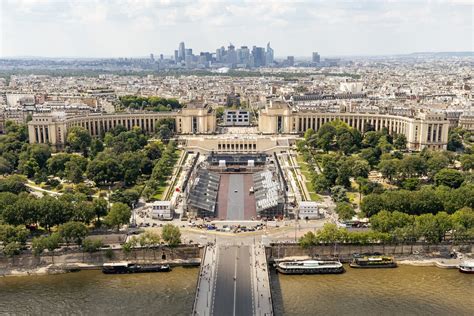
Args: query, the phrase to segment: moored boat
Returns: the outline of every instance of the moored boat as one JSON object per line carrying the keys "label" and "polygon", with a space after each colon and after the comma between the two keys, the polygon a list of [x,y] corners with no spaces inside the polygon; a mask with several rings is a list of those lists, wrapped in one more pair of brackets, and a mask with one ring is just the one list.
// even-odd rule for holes
{"label": "moored boat", "polygon": [[301,260],[299,261],[291,261],[279,262],[276,266],[277,272],[284,274],[336,274],[345,272],[343,265],[338,261],[309,260]]}
{"label": "moored boat", "polygon": [[459,265],[459,271],[463,273],[474,274],[474,260],[467,260],[463,262]]}
{"label": "moored boat", "polygon": [[355,268],[393,268],[397,267],[397,265],[393,257],[389,256],[373,256],[368,255],[370,256],[360,256],[354,257],[351,263],[350,262],[350,267]]}
{"label": "moored boat", "polygon": [[126,262],[119,262],[117,263],[104,263],[102,267],[102,272],[106,274],[115,274],[138,273],[161,272],[166,272],[171,271],[170,265],[163,265],[159,264],[153,265],[139,265],[134,263]]}

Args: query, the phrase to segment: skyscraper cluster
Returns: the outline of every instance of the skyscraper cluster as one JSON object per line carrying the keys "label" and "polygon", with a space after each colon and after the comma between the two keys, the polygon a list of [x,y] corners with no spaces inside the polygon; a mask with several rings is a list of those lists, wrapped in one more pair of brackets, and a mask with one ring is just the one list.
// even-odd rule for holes
{"label": "skyscraper cluster", "polygon": [[194,55],[191,49],[187,49],[184,42],[180,42],[178,49],[174,53],[174,61],[178,64],[184,64],[187,68],[202,67],[208,67],[212,64],[219,64],[223,66],[227,66],[232,68],[237,67],[253,67],[272,66],[275,64],[274,57],[274,51],[271,47],[269,42],[266,47],[267,48],[254,46],[250,49],[246,45],[236,49],[234,45],[230,43],[227,49],[223,46],[215,50],[215,53],[205,52],[200,52],[199,55]]}

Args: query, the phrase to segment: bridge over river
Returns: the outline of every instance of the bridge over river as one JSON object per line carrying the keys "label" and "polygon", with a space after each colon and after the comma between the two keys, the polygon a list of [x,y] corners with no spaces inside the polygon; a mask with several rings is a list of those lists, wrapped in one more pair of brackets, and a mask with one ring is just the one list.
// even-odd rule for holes
{"label": "bridge over river", "polygon": [[273,311],[268,270],[264,247],[255,245],[228,246],[224,245],[206,246],[204,257],[202,261],[193,310],[193,315],[230,315],[234,316],[239,315],[273,315]]}

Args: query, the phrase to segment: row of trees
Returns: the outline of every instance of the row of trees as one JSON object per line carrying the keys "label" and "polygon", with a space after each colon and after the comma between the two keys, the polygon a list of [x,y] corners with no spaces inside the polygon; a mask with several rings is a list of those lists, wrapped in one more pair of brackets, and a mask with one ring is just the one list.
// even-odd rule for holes
{"label": "row of trees", "polygon": [[364,231],[349,231],[344,228],[339,228],[336,224],[330,223],[326,223],[316,234],[310,231],[300,238],[299,241],[300,246],[305,248],[316,245],[321,244],[349,243],[358,244],[365,244],[383,242],[390,242],[390,234],[370,230]]}
{"label": "row of trees", "polygon": [[168,178],[171,174],[176,161],[178,157],[176,151],[176,144],[174,141],[170,141],[163,152],[161,158],[154,164],[153,170],[149,179],[146,183],[146,187],[144,190],[143,195],[148,198],[149,198],[155,194],[159,188],[165,185]]}
{"label": "row of trees", "polygon": [[139,110],[146,110],[159,112],[160,111],[170,111],[170,110],[182,108],[182,106],[177,99],[169,98],[163,98],[155,96],[148,97],[131,95],[119,97],[119,99],[122,105],[126,108],[134,109]]}
{"label": "row of trees", "polygon": [[415,242],[421,239],[431,243],[438,243],[446,239],[448,234],[452,242],[469,241],[474,238],[474,213],[472,209],[468,208],[464,208],[450,215],[444,212],[440,212],[435,215],[431,214],[425,214],[417,216],[411,215],[396,211],[394,212],[383,211],[373,216],[370,220],[372,230],[360,231],[349,231],[344,228],[339,228],[336,224],[326,223],[317,233],[309,232],[299,239],[299,244],[303,247],[307,247],[322,244],[347,243],[359,244],[382,243],[398,243]]}
{"label": "row of trees", "polygon": [[[181,244],[181,233],[179,228],[171,224],[167,224],[163,226],[161,237],[158,233],[147,231],[140,235],[136,237],[135,236],[131,238],[126,242],[122,246],[123,251],[127,254],[131,252],[135,248],[138,246],[147,250],[155,247],[164,243],[171,247],[175,247]],[[144,257],[146,252],[143,252]]]}
{"label": "row of trees", "polygon": [[392,212],[397,211],[413,215],[418,215],[426,213],[436,213],[442,211],[452,213],[464,207],[474,208],[474,184],[468,184],[455,189],[444,186],[435,187],[431,186],[423,186],[420,190],[414,191],[402,190],[392,190],[386,191],[380,194],[373,193],[364,197],[361,202],[361,209],[366,216],[370,217],[384,210]]}
{"label": "row of trees", "polygon": [[392,212],[382,211],[371,217],[370,221],[372,230],[383,233],[389,233],[394,241],[403,242],[411,242],[416,241],[421,237],[425,240],[432,243],[437,243],[445,240],[448,233],[453,241],[466,240],[472,240],[474,237],[474,211],[470,208],[464,208],[455,212],[451,215],[445,212],[439,212],[435,215],[430,213],[424,214],[418,216],[410,215],[397,211]]}

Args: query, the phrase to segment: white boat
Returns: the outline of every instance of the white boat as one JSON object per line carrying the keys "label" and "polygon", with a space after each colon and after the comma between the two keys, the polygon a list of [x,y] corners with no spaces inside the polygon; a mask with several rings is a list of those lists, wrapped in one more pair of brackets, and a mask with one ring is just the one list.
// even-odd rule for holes
{"label": "white boat", "polygon": [[474,260],[467,260],[463,262],[458,267],[460,272],[465,273],[474,274]]}
{"label": "white boat", "polygon": [[342,273],[345,271],[343,265],[338,261],[312,260],[302,260],[298,261],[289,261],[279,262],[276,266],[277,271],[283,274],[329,274]]}

